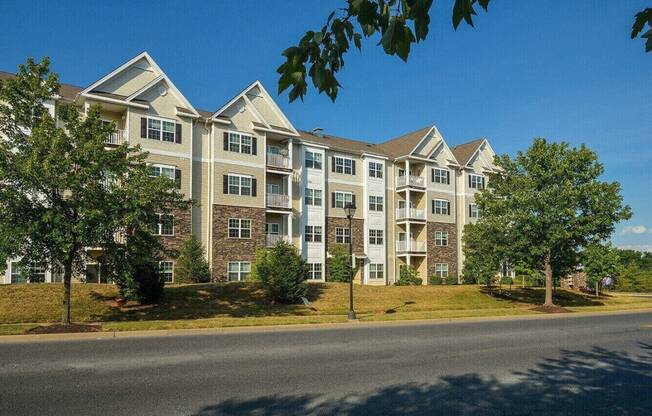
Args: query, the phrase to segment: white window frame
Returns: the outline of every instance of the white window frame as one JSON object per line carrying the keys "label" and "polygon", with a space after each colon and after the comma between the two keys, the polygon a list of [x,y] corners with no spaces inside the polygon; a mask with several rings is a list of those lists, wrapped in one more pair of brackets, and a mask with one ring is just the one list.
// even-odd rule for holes
{"label": "white window frame", "polygon": [[444,199],[440,199],[437,198],[433,199],[433,205],[434,210],[433,214],[438,215],[450,215],[450,201]]}
{"label": "white window frame", "polygon": [[[169,275],[171,279],[164,278],[165,283],[174,283],[174,263],[173,261],[169,261],[165,260],[167,261],[159,261],[159,273],[163,276]],[[169,270],[165,269],[164,270],[164,265],[169,265]]]}
{"label": "white window frame", "polygon": [[[253,176],[249,175],[245,175],[228,173],[227,175],[228,179],[228,187],[229,195],[252,196],[253,182]],[[248,186],[243,185],[244,179],[250,181]],[[248,187],[249,193],[243,193],[243,189],[247,189]],[[232,183],[232,178],[237,179],[237,183]],[[232,192],[232,187],[238,191],[236,192]]]}
{"label": "white window frame", "polygon": [[24,283],[45,282],[46,278],[47,267],[43,264],[33,263],[25,267],[31,270],[29,274],[30,277],[40,275],[42,275],[42,279],[35,280],[34,282],[30,281],[27,276],[20,281],[14,282],[14,276],[22,277],[22,273],[20,269],[20,261],[11,261],[9,265],[9,271],[10,283]]}
{"label": "white window frame", "polygon": [[304,241],[308,243],[320,243],[323,241],[322,236],[322,225],[305,225],[304,230]]}
{"label": "white window frame", "polygon": [[[176,126],[178,123],[174,120],[157,117],[153,117],[147,116],[147,133],[146,135],[148,139],[174,143],[176,142]],[[172,131],[166,131],[164,128],[165,123],[172,124]],[[150,127],[150,121],[159,123],[158,128]],[[158,132],[158,138],[154,137],[150,137],[150,131],[153,132]],[[168,138],[164,138],[164,132],[168,134]],[[169,135],[171,132],[171,140],[169,140],[170,136]],[[152,136],[157,134],[153,133]]]}
{"label": "white window frame", "polygon": [[448,246],[449,236],[449,235],[447,231],[436,231],[435,234],[435,246]]}
{"label": "white window frame", "polygon": [[305,188],[304,195],[304,200],[306,205],[317,206],[322,206],[323,201],[322,196],[322,190],[318,189],[310,188]]}
{"label": "white window frame", "polygon": [[469,188],[474,189],[484,189],[484,186],[485,176],[471,173],[469,175]]}
{"label": "white window frame", "polygon": [[433,168],[433,177],[434,181],[432,182],[436,183],[448,185],[449,183],[449,172],[451,172],[447,169],[441,168]]}
{"label": "white window frame", "polygon": [[[251,275],[251,262],[237,261],[232,262],[227,262],[227,280],[231,282],[238,281],[244,281],[249,279]],[[237,270],[231,270],[231,265],[237,265]],[[235,274],[235,279],[230,278]]]}
{"label": "white window frame", "polygon": [[340,156],[334,156],[335,172],[336,173],[351,175],[353,175],[353,159],[351,158]]}
{"label": "white window frame", "polygon": [[351,236],[350,229],[345,227],[336,227],[336,243],[339,244],[349,244],[351,241]]}
{"label": "white window frame", "polygon": [[[157,219],[158,217],[157,223],[152,225],[152,234],[159,236],[175,236],[174,229],[174,214],[156,213]],[[164,216],[171,218],[171,233],[163,233],[164,229],[163,224],[163,220],[162,222]],[[154,227],[157,227],[155,232]]]}
{"label": "white window frame", "polygon": [[382,229],[369,229],[369,244],[372,245],[383,245],[384,243],[384,230]]}
{"label": "white window frame", "polygon": [[278,223],[266,223],[266,227],[265,232],[267,234],[279,235],[280,233],[280,224]]}
{"label": "white window frame", "polygon": [[372,162],[370,161],[368,165],[369,169],[368,173],[370,178],[382,179],[383,177],[384,164],[377,162]]}
{"label": "white window frame", "polygon": [[384,197],[382,196],[376,196],[370,195],[369,198],[369,211],[379,212],[383,212],[384,208]]}
{"label": "white window frame", "polygon": [[384,264],[382,263],[370,263],[369,266],[369,279],[371,280],[375,280],[384,279]]}
{"label": "white window frame", "polygon": [[435,266],[435,277],[441,278],[445,278],[444,279],[449,277],[449,264],[447,263],[436,263]]}
{"label": "white window frame", "polygon": [[473,203],[470,203],[469,206],[469,218],[479,218],[479,212],[477,204]]}
{"label": "white window frame", "polygon": [[308,280],[323,280],[323,264],[321,263],[308,263],[309,267],[310,267],[309,271]]}
{"label": "white window frame", "polygon": [[249,134],[242,133],[235,131],[228,131],[228,151],[238,153],[247,154],[251,155],[253,152],[253,136]]}
{"label": "white window frame", "polygon": [[353,194],[352,192],[344,191],[335,191],[335,208],[343,208],[348,204],[352,203],[353,201]]}
{"label": "white window frame", "polygon": [[[323,160],[322,153],[310,151],[311,150],[305,150],[304,155],[304,163],[307,168],[321,170],[323,167]],[[309,157],[310,154],[310,159]]]}
{"label": "white window frame", "polygon": [[[247,239],[251,239],[252,223],[251,219],[233,218],[228,218],[228,238]],[[237,235],[232,236],[231,230],[235,230]]]}
{"label": "white window frame", "polygon": [[[176,180],[176,166],[163,164],[149,164],[150,172],[149,176],[153,178],[157,177],[162,176],[166,177],[172,180]],[[167,174],[164,174],[164,170],[171,171],[171,175]]]}

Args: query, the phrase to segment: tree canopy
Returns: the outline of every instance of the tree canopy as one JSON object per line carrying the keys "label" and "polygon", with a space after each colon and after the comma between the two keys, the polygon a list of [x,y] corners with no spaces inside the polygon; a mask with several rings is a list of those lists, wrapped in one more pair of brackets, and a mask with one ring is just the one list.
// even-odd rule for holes
{"label": "tree canopy", "polygon": [[579,252],[585,247],[608,239],[614,231],[615,223],[631,217],[631,209],[623,203],[619,182],[605,182],[600,179],[604,169],[596,154],[584,145],[574,149],[566,142],[554,143],[538,137],[527,151],[517,153],[513,159],[506,155],[495,158],[496,171],[489,174],[488,187],[476,195],[480,216],[478,224],[496,232],[483,233],[490,243],[497,245],[500,255],[529,268],[543,271],[546,278],[546,305],[552,305],[552,288],[553,276],[559,278],[579,263]]}
{"label": "tree canopy", "polygon": [[[89,258],[88,248],[99,248],[109,257],[120,250],[135,232],[148,232],[151,224],[157,222],[156,214],[175,208],[183,209],[188,206],[172,181],[163,177],[152,178],[145,160],[147,155],[138,148],[125,144],[109,149],[104,145],[116,126],[102,124],[99,106],[93,106],[84,113],[73,105],[57,103],[54,118],[43,104],[53,101],[59,90],[58,76],[49,71],[49,62],[47,58],[38,63],[31,59],[19,67],[16,77],[0,83],[0,231],[0,263],[9,258],[21,258],[22,264],[44,264],[52,270],[61,272],[64,284],[63,323],[70,324],[70,284],[73,274],[82,273]],[[157,239],[148,239],[150,250],[158,249]]]}
{"label": "tree canopy", "polygon": [[[299,43],[284,50],[282,54],[286,61],[277,69],[279,75],[278,88],[279,94],[288,89],[290,102],[305,96],[308,90],[308,76],[317,92],[325,94],[334,102],[341,86],[337,79],[337,74],[344,66],[344,58],[353,44],[358,50],[362,49],[363,38],[379,37],[377,45],[382,47],[385,53],[407,61],[413,44],[423,41],[427,38],[431,19],[430,13],[434,0],[345,0],[344,7],[336,9],[330,13],[321,29],[307,31],[300,39]],[[473,19],[481,8],[488,12],[489,0],[455,0],[452,11],[452,25],[456,30],[462,21],[473,27]],[[652,9],[648,8],[636,14],[631,34],[633,40],[644,30],[646,24],[651,28],[640,37],[647,39],[646,52],[652,51]]]}

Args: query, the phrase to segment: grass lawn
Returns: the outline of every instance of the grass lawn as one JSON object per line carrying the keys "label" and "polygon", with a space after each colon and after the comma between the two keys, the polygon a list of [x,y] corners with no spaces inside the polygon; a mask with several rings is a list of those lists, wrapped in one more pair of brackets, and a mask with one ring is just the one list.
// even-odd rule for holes
{"label": "grass lawn", "polygon": [[[202,328],[238,326],[345,322],[348,309],[348,285],[335,283],[311,284],[309,298],[312,304],[310,308],[300,305],[271,305],[257,285],[249,283],[223,283],[167,286],[161,303],[151,306],[134,305],[120,308],[116,302],[118,292],[114,285],[74,284],[72,294],[72,317],[75,322],[101,322],[104,329],[115,330]],[[530,308],[543,302],[543,289],[505,289],[490,294],[484,289],[468,285],[458,286],[411,286],[396,287],[354,286],[355,309],[361,321],[445,318],[536,314]],[[60,284],[0,285],[0,335],[21,333],[39,323],[57,322],[60,318],[62,288]],[[555,299],[556,303],[573,311],[587,311],[652,308],[652,299],[623,296],[605,296],[598,298],[574,292],[558,290]]]}

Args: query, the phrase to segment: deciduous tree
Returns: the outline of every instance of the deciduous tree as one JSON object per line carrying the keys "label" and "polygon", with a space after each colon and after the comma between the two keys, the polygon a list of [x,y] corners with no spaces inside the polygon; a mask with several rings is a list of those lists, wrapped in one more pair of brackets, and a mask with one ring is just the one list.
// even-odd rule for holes
{"label": "deciduous tree", "polygon": [[608,244],[595,243],[586,247],[582,254],[582,263],[587,277],[587,281],[594,286],[596,296],[599,296],[599,286],[602,279],[608,276],[613,277],[616,273],[619,261],[618,253]]}

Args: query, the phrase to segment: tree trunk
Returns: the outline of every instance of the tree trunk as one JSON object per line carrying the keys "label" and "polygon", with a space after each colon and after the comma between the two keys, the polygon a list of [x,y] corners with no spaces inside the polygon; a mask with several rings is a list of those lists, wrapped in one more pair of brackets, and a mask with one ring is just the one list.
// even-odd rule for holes
{"label": "tree trunk", "polygon": [[599,283],[597,280],[595,283],[595,296],[598,297],[599,297]]}
{"label": "tree trunk", "polygon": [[550,256],[548,255],[545,260],[544,270],[545,278],[545,297],[544,306],[554,306],[553,299],[553,277],[552,268],[550,262]]}
{"label": "tree trunk", "polygon": [[525,288],[525,277],[523,274],[522,279],[522,288]]}
{"label": "tree trunk", "polygon": [[70,307],[71,289],[72,266],[71,262],[67,262],[64,266],[63,287],[64,285],[63,296],[63,307],[62,324],[67,325],[71,324]]}

